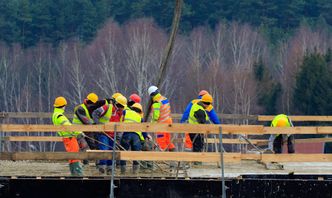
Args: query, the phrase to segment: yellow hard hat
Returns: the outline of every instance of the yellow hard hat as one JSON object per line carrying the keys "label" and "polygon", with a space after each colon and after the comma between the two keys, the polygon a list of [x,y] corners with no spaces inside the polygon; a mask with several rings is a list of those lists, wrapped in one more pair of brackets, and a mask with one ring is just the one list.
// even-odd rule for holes
{"label": "yellow hard hat", "polygon": [[213,99],[211,95],[207,93],[208,94],[203,95],[201,99],[202,102],[211,103],[213,103]]}
{"label": "yellow hard hat", "polygon": [[122,95],[120,95],[115,98],[116,103],[118,103],[125,107],[127,106],[127,99]]}
{"label": "yellow hard hat", "polygon": [[57,107],[61,107],[67,105],[67,102],[65,98],[61,96],[59,97],[57,97],[54,102],[54,105],[52,106]]}
{"label": "yellow hard hat", "polygon": [[283,118],[278,119],[276,126],[279,127],[284,127],[288,126],[288,119],[285,117],[281,117]]}
{"label": "yellow hard hat", "polygon": [[114,99],[115,99],[119,96],[123,96],[121,93],[117,92],[113,94],[112,97]]}
{"label": "yellow hard hat", "polygon": [[98,96],[94,93],[89,93],[86,98],[92,102],[95,103],[98,101]]}
{"label": "yellow hard hat", "polygon": [[142,113],[143,109],[140,103],[134,103],[132,106],[132,108],[136,108],[140,110]]}

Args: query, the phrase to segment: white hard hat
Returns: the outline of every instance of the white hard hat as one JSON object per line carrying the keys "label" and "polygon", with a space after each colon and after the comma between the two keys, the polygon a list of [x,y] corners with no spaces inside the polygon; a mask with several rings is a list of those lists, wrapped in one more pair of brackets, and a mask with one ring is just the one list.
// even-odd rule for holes
{"label": "white hard hat", "polygon": [[150,86],[148,89],[148,94],[150,95],[158,90],[158,87],[154,86]]}

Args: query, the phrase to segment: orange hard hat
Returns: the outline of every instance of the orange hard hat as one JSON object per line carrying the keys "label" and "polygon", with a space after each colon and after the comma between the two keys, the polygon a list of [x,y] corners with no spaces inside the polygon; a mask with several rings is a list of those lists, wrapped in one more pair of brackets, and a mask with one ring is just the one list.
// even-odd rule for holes
{"label": "orange hard hat", "polygon": [[208,91],[204,90],[202,90],[199,92],[199,96],[202,96],[206,94],[209,94]]}
{"label": "orange hard hat", "polygon": [[203,95],[201,101],[204,102],[209,103],[213,103],[213,98],[210,94],[206,93],[208,94]]}
{"label": "orange hard hat", "polygon": [[141,101],[141,99],[139,95],[135,94],[131,94],[129,97],[130,100],[135,102],[136,103],[140,103]]}
{"label": "orange hard hat", "polygon": [[61,96],[59,97],[57,97],[54,102],[54,105],[52,106],[57,107],[61,107],[67,105],[67,102],[65,98]]}
{"label": "orange hard hat", "polygon": [[276,126],[279,127],[284,127],[288,126],[288,119],[285,117],[281,117],[283,118],[278,119]]}

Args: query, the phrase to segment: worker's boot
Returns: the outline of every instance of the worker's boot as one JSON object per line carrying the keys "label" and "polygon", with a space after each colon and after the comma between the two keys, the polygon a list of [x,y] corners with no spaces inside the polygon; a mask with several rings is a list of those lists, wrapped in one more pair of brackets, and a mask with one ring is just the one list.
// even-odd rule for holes
{"label": "worker's boot", "polygon": [[125,174],[126,170],[126,165],[122,165],[120,166],[121,174]]}
{"label": "worker's boot", "polygon": [[83,174],[82,167],[81,167],[79,162],[73,162],[75,163],[71,163],[70,166],[70,171],[72,176],[83,176]]}
{"label": "worker's boot", "polygon": [[133,165],[133,174],[137,174],[139,170],[139,165]]}

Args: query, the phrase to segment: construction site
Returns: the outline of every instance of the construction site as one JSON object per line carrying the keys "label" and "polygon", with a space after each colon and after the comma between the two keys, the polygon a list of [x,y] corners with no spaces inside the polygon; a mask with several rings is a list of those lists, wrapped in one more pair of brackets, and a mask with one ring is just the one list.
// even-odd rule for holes
{"label": "construction site", "polygon": [[[243,119],[262,124],[248,125],[234,125],[228,124],[216,125],[158,124],[144,123],[140,124],[122,123],[109,123],[104,125],[78,126],[61,126],[26,124],[9,124],[13,120],[18,120],[23,118],[38,119],[49,119],[50,113],[2,113],[1,133],[3,133],[1,144],[0,168],[0,193],[1,197],[66,197],[69,191],[83,197],[107,197],[111,195],[117,197],[249,197],[332,197],[331,190],[332,158],[331,154],[322,154],[324,142],[332,141],[328,138],[308,138],[295,140],[295,154],[272,154],[266,152],[268,134],[310,134],[325,135],[331,132],[331,126],[279,128],[267,127],[261,125],[272,120],[273,116],[220,115],[223,121],[238,119]],[[13,151],[17,144],[30,144],[32,148],[34,144],[44,142],[61,142],[61,138],[56,136],[40,136],[40,133],[50,134],[62,129],[95,132],[114,130],[119,131],[142,130],[152,134],[158,130],[170,132],[178,148],[177,152],[147,151],[124,151],[120,149],[112,152],[93,150],[78,153],[58,152]],[[113,175],[100,174],[93,162],[99,159],[112,159],[113,154],[116,160],[126,160],[153,161],[153,168],[145,169],[141,166],[139,172],[134,174],[130,170],[123,175],[117,166]],[[185,132],[206,134],[205,151],[198,153],[184,152],[183,147]],[[79,177],[69,175],[67,159],[90,159],[90,164],[84,166],[84,175]],[[332,118],[328,116],[289,116],[294,123],[299,122],[321,121],[330,122]],[[225,148],[224,152],[220,152],[221,144]],[[195,164],[198,160],[202,164]],[[128,164],[128,171],[132,165]],[[180,115],[172,115],[176,118]]]}
{"label": "construction site", "polygon": [[[4,18],[1,14],[0,19],[12,19],[13,23],[0,23],[1,37],[0,45],[0,197],[85,197],[90,198],[139,197],[180,198],[184,197],[261,198],[301,197],[332,198],[332,145],[331,86],[332,56],[330,27],[332,23],[329,10],[332,6],[327,0],[311,9],[310,3],[301,1],[268,3],[263,1],[252,2],[204,1],[137,1],[86,1],[70,3],[47,1],[44,5],[31,1],[9,4],[3,10],[10,10]],[[178,34],[182,13],[183,27]],[[22,15],[17,16],[18,9],[24,11]]]}

